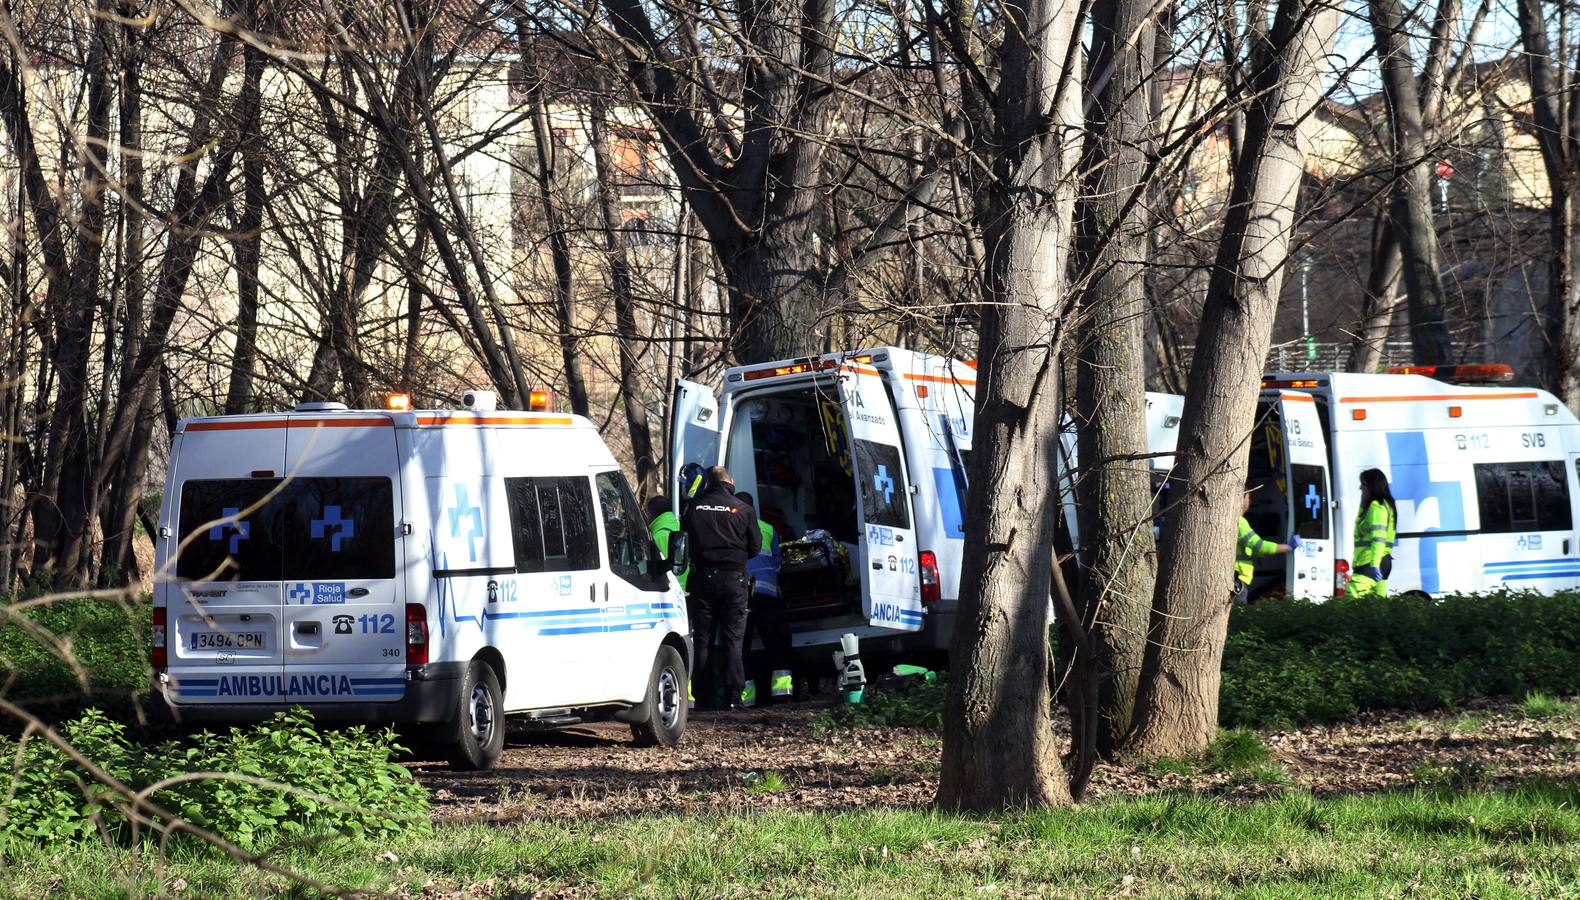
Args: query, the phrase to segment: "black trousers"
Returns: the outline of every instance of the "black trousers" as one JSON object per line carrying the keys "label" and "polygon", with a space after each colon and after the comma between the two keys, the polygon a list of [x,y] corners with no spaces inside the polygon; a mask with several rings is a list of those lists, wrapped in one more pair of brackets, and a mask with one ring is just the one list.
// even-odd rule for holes
{"label": "black trousers", "polygon": [[[737,570],[711,570],[697,568],[689,576],[687,601],[697,665],[693,678],[696,698],[701,704],[738,702],[745,683],[744,664],[744,643],[747,613],[747,584],[744,572]],[[717,650],[713,646],[716,635],[718,644]],[[722,689],[722,702],[717,696]]]}
{"label": "black trousers", "polygon": [[745,646],[750,647],[751,636],[755,635],[763,643],[763,653],[752,660],[751,676],[757,680],[759,706],[769,702],[771,679],[774,670],[791,669],[791,636],[785,617],[785,604],[782,598],[754,594],[750,597]]}

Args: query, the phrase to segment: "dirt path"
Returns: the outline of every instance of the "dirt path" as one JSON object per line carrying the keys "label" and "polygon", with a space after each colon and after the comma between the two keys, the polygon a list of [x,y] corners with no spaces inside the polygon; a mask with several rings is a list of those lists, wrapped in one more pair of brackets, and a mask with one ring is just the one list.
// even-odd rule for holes
{"label": "dirt path", "polygon": [[[434,818],[457,820],[507,820],[525,817],[592,817],[752,808],[833,809],[927,804],[935,792],[942,743],[935,733],[914,729],[842,729],[824,733],[812,724],[823,703],[755,711],[695,713],[682,745],[672,750],[634,748],[625,725],[603,724],[512,735],[498,769],[484,773],[455,773],[440,763],[414,763],[418,778],[433,791]],[[1372,791],[1411,786],[1429,780],[1488,786],[1541,778],[1580,778],[1580,722],[1574,718],[1522,719],[1508,708],[1490,707],[1469,712],[1431,716],[1379,715],[1342,727],[1264,734],[1272,759],[1259,771],[1202,774],[1103,765],[1094,776],[1091,798],[1181,788],[1250,798],[1274,788],[1280,770],[1289,782],[1321,794]],[[761,779],[775,772],[783,787]]]}

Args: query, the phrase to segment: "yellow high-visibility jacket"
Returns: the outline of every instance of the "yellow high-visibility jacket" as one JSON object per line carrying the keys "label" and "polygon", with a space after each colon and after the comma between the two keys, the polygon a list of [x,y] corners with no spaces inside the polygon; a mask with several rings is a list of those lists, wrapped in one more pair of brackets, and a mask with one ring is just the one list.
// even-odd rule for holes
{"label": "yellow high-visibility jacket", "polygon": [[1382,501],[1371,501],[1358,515],[1355,524],[1354,549],[1352,560],[1352,569],[1355,573],[1365,575],[1379,581],[1384,580],[1381,568],[1384,557],[1390,555],[1396,541],[1396,515],[1394,509]]}
{"label": "yellow high-visibility jacket", "polygon": [[1256,558],[1278,554],[1278,543],[1262,539],[1251,527],[1247,520],[1242,515],[1238,522],[1237,554],[1235,565],[1236,579],[1247,586],[1253,578]]}

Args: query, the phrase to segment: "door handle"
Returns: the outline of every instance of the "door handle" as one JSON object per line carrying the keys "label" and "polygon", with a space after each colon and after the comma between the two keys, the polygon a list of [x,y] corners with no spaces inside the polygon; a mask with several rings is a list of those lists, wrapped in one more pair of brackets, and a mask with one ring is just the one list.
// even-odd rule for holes
{"label": "door handle", "polygon": [[596,584],[589,584],[589,601],[595,603],[597,602],[597,588]]}
{"label": "door handle", "polygon": [[609,584],[607,581],[603,583],[603,600],[606,604],[609,600],[609,593],[610,591]]}
{"label": "door handle", "polygon": [[320,623],[316,621],[299,621],[295,623],[295,628],[298,633],[304,635],[318,635],[320,632]]}

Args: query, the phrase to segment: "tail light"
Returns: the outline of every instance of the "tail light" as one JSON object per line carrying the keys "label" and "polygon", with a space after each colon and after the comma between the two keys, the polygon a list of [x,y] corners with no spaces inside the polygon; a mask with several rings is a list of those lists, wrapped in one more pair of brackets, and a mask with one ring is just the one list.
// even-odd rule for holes
{"label": "tail light", "polygon": [[1343,597],[1346,593],[1348,581],[1350,577],[1350,565],[1348,561],[1343,559],[1337,559],[1335,563],[1334,593],[1336,597]]}
{"label": "tail light", "polygon": [[406,608],[406,661],[408,666],[417,666],[426,665],[429,661],[429,649],[427,616],[425,606],[417,603],[407,603]]}
{"label": "tail light", "polygon": [[941,599],[941,581],[935,553],[931,551],[919,551],[920,597],[924,604],[938,603]]}
{"label": "tail light", "polygon": [[167,631],[167,607],[157,606],[152,609],[151,643],[150,658],[152,668],[156,670],[162,670],[168,667]]}

